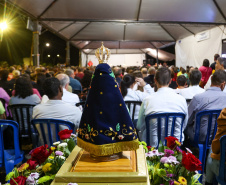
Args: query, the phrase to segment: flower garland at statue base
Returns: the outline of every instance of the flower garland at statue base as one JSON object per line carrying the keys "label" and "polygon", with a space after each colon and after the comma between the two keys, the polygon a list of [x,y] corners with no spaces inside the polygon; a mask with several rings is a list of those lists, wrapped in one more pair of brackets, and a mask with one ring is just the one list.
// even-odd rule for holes
{"label": "flower garland at statue base", "polygon": [[183,151],[179,148],[181,145],[177,138],[170,136],[165,138],[167,141],[167,146],[165,146],[160,142],[158,150],[153,147],[147,146],[146,142],[139,142],[143,146],[146,152],[146,156],[149,175],[150,180],[150,184],[155,185],[201,185],[198,180],[202,174],[198,174],[198,170],[202,170],[201,162],[194,156],[190,150],[186,148],[187,152]]}
{"label": "flower garland at statue base", "polygon": [[[8,173],[5,180],[10,182],[5,185],[35,185],[39,184],[48,185],[52,182],[56,174],[67,158],[75,146],[75,141],[76,135],[72,133],[72,130],[65,129],[59,132],[58,134],[63,142],[61,143],[60,141],[53,143],[53,146],[48,149],[48,145],[41,146],[34,149],[30,151],[31,158],[25,163],[24,163],[18,168],[15,167],[12,172]],[[77,183],[72,183],[70,184],[74,185]]]}

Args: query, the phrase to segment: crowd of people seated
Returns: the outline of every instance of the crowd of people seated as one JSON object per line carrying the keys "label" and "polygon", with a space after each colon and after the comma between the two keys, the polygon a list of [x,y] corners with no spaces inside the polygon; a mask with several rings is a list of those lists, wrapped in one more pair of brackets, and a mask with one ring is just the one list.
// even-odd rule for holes
{"label": "crowd of people seated", "polygon": [[[139,131],[139,136],[140,140],[146,140],[146,132],[145,117],[150,114],[169,112],[178,112],[186,114],[182,130],[182,143],[186,144],[193,141],[195,129],[195,116],[198,112],[203,110],[222,109],[221,115],[218,120],[218,130],[215,138],[207,161],[207,174],[210,174],[206,180],[206,184],[212,184],[213,173],[218,174],[217,170],[208,168],[212,164],[219,166],[219,158],[220,154],[219,147],[219,138],[226,133],[224,127],[225,123],[226,101],[225,85],[226,81],[226,59],[216,54],[214,57],[214,62],[211,66],[209,60],[205,59],[202,66],[198,68],[187,66],[185,70],[183,67],[167,66],[166,64],[158,66],[128,67],[112,67],[116,80],[119,85],[123,99],[126,101],[138,101],[142,102],[141,106],[136,107],[134,119],[138,119],[136,126]],[[74,123],[77,130],[83,111],[81,107],[76,107],[76,103],[85,100],[89,90],[95,67],[65,67],[60,66],[50,67],[36,67],[30,66],[28,67],[14,66],[9,67],[4,65],[0,67],[0,98],[5,102],[0,102],[0,119],[12,119],[10,113],[7,108],[8,105],[21,104],[30,104],[34,105],[32,119],[45,118],[49,118],[62,119]],[[151,124],[150,134],[151,134],[150,140],[151,146],[157,146],[157,120],[153,120]],[[200,137],[200,141],[204,143],[207,126],[207,121],[204,117],[201,124]],[[175,137],[180,138],[180,128],[181,122],[177,120],[175,124]]]}

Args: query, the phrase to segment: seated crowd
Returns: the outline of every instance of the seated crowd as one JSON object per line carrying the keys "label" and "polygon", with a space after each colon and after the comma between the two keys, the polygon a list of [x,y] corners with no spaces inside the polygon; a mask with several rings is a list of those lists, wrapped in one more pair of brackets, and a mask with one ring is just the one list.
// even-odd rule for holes
{"label": "seated crowd", "polygon": [[[213,174],[217,175],[219,166],[220,152],[219,140],[222,135],[226,134],[224,131],[226,106],[226,90],[225,86],[226,80],[226,59],[216,54],[214,57],[215,65],[210,63],[206,58],[203,62],[203,65],[199,69],[187,66],[186,70],[182,67],[179,69],[173,66],[168,67],[167,65],[157,67],[152,66],[138,67],[112,67],[117,81],[120,86],[121,93],[125,101],[138,101],[142,102],[141,106],[136,107],[134,119],[137,120],[136,126],[140,140],[146,141],[146,130],[145,117],[151,114],[169,112],[173,113],[178,112],[186,114],[182,129],[182,142],[185,147],[194,141],[195,127],[195,115],[202,110],[206,110],[221,109],[222,111],[218,120],[218,130],[212,145],[212,149],[209,154],[206,172],[208,176],[206,179],[206,184],[211,184],[213,179]],[[34,105],[32,119],[45,118],[49,118],[62,119],[74,123],[77,130],[82,114],[82,107],[77,107],[75,104],[85,100],[89,90],[92,77],[95,67],[36,67],[29,67],[25,69],[20,66],[13,66],[9,68],[3,65],[0,69],[0,97],[3,102],[0,102],[0,119],[11,119],[12,115],[7,108],[8,105],[22,104],[30,104]],[[151,121],[150,136],[150,142],[151,146],[158,146],[157,131],[157,119]],[[207,131],[207,119],[203,118],[201,124],[200,136],[199,141],[204,143]],[[181,120],[175,122],[175,131],[174,135],[179,139],[181,136]],[[211,165],[215,165],[215,169],[211,169]],[[169,121],[169,128],[172,123]],[[164,128],[161,128],[163,133]],[[161,140],[164,141],[164,136]]]}

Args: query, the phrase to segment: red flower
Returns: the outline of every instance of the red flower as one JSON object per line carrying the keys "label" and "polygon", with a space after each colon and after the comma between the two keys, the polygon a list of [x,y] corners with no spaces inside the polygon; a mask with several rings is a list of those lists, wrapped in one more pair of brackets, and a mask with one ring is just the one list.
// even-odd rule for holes
{"label": "red flower", "polygon": [[170,136],[165,138],[167,141],[167,147],[168,147],[173,150],[176,146],[177,144],[174,142],[179,140],[178,139],[174,137]]}
{"label": "red flower", "polygon": [[32,161],[36,161],[39,163],[37,164],[42,164],[49,156],[52,152],[51,149],[47,150],[48,146],[49,145],[44,145],[46,146],[41,146],[37,148],[35,148],[33,152],[31,154],[31,159]]}
{"label": "red flower", "polygon": [[201,164],[202,164],[199,159],[198,159],[191,153],[187,153],[184,151],[183,150],[182,156],[183,156],[182,160],[182,164],[187,170],[191,171],[202,170],[202,168]]}
{"label": "red flower", "polygon": [[16,177],[18,178],[14,178],[10,180],[10,185],[25,185],[26,183],[26,181],[27,177],[21,176]]}
{"label": "red flower", "polygon": [[33,170],[31,169],[35,169],[35,168],[38,164],[38,162],[36,161],[34,161],[30,159],[28,159],[27,164],[29,164],[29,165],[28,169]]}
{"label": "red flower", "polygon": [[65,129],[61,131],[57,134],[59,135],[61,140],[67,139],[70,138],[71,134],[73,131],[74,130],[71,130]]}
{"label": "red flower", "polygon": [[151,148],[151,146],[147,146],[148,152]]}

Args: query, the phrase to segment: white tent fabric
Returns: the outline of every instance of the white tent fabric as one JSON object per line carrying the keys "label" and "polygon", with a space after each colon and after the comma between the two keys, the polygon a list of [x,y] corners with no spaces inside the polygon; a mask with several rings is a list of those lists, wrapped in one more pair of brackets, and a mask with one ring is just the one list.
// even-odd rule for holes
{"label": "white tent fabric", "polygon": [[[210,39],[197,43],[194,37],[197,33],[213,28],[222,25],[226,25],[226,0],[7,0],[7,6],[13,9],[19,9],[33,20],[37,20],[44,28],[53,32],[87,54],[92,54],[94,50],[101,46],[101,42],[104,41],[105,46],[119,54],[123,53],[127,54],[133,52],[141,54],[147,49],[160,49],[166,45],[173,42],[177,42],[176,53],[177,65],[180,66],[190,65],[197,66],[201,64],[204,56],[212,61],[212,54],[221,52],[219,42],[214,42],[222,37],[222,32],[215,36],[215,31],[210,31]],[[175,56],[167,56],[169,61]],[[200,49],[203,45],[204,49]]]}
{"label": "white tent fabric", "polygon": [[213,58],[215,53],[221,54],[222,52],[222,40],[225,36],[224,32],[225,30],[224,26],[219,26],[221,27],[216,27],[209,30],[206,32],[209,32],[209,38],[205,40],[201,41],[197,41],[197,38],[194,36],[190,36],[183,39],[177,41],[176,44],[175,51],[176,49],[176,64],[178,67],[182,67],[191,66],[198,67],[202,66],[203,61],[204,59],[208,59],[211,63],[213,62]]}
{"label": "white tent fabric", "polygon": [[[226,1],[222,0],[166,0],[91,0],[47,0],[43,1],[37,0],[7,0],[8,6],[17,7],[34,20],[38,20],[45,28],[52,31],[66,40],[70,42],[80,49],[94,49],[92,43],[96,41],[114,41],[114,47],[109,49],[138,49],[151,48],[155,47],[153,42],[175,42],[175,41],[208,29],[220,24],[226,24]],[[132,47],[126,43],[134,40]]]}
{"label": "white tent fabric", "polygon": [[[143,64],[143,60],[145,60],[145,54],[114,54],[113,56],[112,54],[108,62],[108,64],[111,66],[116,66],[120,65],[129,66],[142,66]],[[94,66],[97,66],[99,62],[98,61],[95,55],[88,55],[88,62],[91,61],[92,61]]]}

